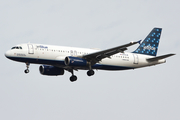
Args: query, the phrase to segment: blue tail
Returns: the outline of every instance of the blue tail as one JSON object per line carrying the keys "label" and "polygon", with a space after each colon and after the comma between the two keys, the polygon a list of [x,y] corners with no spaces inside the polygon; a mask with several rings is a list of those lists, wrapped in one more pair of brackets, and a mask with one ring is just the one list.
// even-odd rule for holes
{"label": "blue tail", "polygon": [[158,50],[158,46],[160,41],[160,39],[162,28],[154,28],[144,40],[145,41],[141,42],[140,46],[132,53],[135,53],[147,55],[156,56]]}

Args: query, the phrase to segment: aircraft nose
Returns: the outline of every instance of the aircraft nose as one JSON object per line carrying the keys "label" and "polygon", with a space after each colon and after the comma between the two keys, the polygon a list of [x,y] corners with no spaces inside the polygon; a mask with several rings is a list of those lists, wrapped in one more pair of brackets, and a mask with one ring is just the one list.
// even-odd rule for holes
{"label": "aircraft nose", "polygon": [[5,56],[8,58],[11,54],[11,52],[10,51],[6,51]]}

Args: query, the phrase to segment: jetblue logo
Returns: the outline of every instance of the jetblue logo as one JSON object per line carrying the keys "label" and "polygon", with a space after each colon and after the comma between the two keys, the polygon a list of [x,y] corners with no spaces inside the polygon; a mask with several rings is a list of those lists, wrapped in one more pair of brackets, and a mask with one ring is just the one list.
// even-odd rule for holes
{"label": "jetblue logo", "polygon": [[144,46],[145,51],[146,49],[149,50],[154,50],[155,52],[156,48],[155,47],[149,46]]}
{"label": "jetblue logo", "polygon": [[37,48],[48,49],[48,48],[49,47],[40,45],[38,46],[37,47]]}

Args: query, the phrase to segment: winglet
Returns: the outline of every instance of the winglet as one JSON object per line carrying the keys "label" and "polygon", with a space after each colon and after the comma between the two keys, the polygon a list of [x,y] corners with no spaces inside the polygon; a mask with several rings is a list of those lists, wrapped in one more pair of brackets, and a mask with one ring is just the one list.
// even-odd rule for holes
{"label": "winglet", "polygon": [[133,42],[135,41],[131,41],[130,44],[133,45],[139,43],[140,45],[141,41],[140,39],[139,41]]}
{"label": "winglet", "polygon": [[141,41],[143,40],[139,40],[138,43],[141,44]]}

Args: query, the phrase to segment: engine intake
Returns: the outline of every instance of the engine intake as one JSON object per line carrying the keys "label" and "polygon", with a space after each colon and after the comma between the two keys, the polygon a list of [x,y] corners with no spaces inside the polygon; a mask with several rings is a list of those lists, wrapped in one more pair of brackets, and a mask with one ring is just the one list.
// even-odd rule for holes
{"label": "engine intake", "polygon": [[65,65],[70,66],[74,66],[78,67],[78,66],[82,67],[87,66],[87,61],[84,59],[76,57],[68,56],[67,58],[66,56],[64,63],[65,61]]}
{"label": "engine intake", "polygon": [[63,75],[64,73],[64,69],[52,66],[46,65],[41,65],[39,68],[40,73],[43,75],[55,76],[59,75]]}

